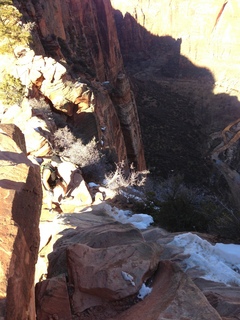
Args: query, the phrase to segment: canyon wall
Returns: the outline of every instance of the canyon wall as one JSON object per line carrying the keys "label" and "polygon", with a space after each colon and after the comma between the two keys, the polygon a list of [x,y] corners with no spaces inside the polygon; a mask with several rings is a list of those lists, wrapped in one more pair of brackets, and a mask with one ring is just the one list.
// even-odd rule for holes
{"label": "canyon wall", "polygon": [[238,40],[240,6],[239,1],[235,0],[227,1],[224,0],[220,1],[213,0],[209,1],[193,1],[185,0],[180,2],[176,0],[164,0],[160,2],[153,0],[146,1],[136,0],[126,3],[119,0],[112,0],[111,2],[114,9],[121,11],[126,20],[129,20],[128,13],[134,18],[137,23],[153,35],[158,37],[169,36],[175,39],[181,40],[181,55],[185,57],[199,67],[204,67],[209,69],[215,78],[215,92],[226,92],[230,94],[239,96],[239,60],[238,53],[240,49],[240,44]]}
{"label": "canyon wall", "polygon": [[239,91],[239,60],[238,55],[240,44],[238,39],[239,31],[238,19],[240,12],[239,2],[235,0],[229,1],[172,1],[164,0],[160,2],[152,0],[146,1],[137,0],[125,3],[119,0],[111,0],[112,4],[124,61],[126,69],[131,76],[134,84],[144,144],[149,146],[145,151],[146,160],[153,173],[166,178],[175,173],[183,174],[187,181],[201,186],[205,185],[216,192],[220,192],[220,197],[231,198],[229,202],[239,208],[238,194],[239,190],[238,184],[239,176],[239,120],[240,116]]}
{"label": "canyon wall", "polygon": [[0,185],[0,194],[1,198],[0,213],[0,235],[1,241],[0,248],[1,256],[0,289],[0,318],[8,320],[19,319],[35,319],[35,309],[34,278],[40,240],[39,231],[39,221],[41,209],[42,193],[40,178],[40,171],[39,166],[33,164],[26,156],[26,149],[24,137],[19,128],[14,125],[8,124],[1,124],[0,129],[1,156],[0,159],[0,172],[1,176]]}
{"label": "canyon wall", "polygon": [[115,162],[125,160],[133,164],[139,170],[145,169],[145,160],[135,100],[125,73],[110,1],[95,0],[91,1],[57,1],[46,2],[42,1],[14,1],[26,20],[36,23],[33,32],[33,49],[36,55],[51,57],[64,67],[65,71],[63,81],[67,87],[82,85],[87,87],[83,95],[70,99],[68,95],[65,99],[63,87],[59,88],[56,82],[47,86],[48,95],[41,84],[46,80],[38,65],[39,78],[35,77],[34,88],[49,99],[53,106],[67,115],[67,123],[89,140],[95,136],[102,150],[110,153]]}

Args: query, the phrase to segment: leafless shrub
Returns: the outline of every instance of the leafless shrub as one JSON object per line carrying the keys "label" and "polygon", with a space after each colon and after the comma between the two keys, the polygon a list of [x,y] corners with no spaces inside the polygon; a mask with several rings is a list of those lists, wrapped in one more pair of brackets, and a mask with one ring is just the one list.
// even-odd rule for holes
{"label": "leafless shrub", "polygon": [[[71,152],[70,151],[73,144],[77,142],[77,140],[67,126],[63,127],[65,128],[61,128],[57,130],[54,134],[54,144],[57,151],[61,153],[61,155],[66,157],[70,157]],[[77,165],[77,162],[73,162],[76,163]],[[79,151],[78,149],[78,151],[77,154]]]}
{"label": "leafless shrub", "polygon": [[84,144],[81,139],[75,137],[68,127],[64,127],[57,130],[54,134],[54,141],[55,151],[63,158],[81,167],[86,180],[94,179],[97,180],[102,180],[104,176],[105,172],[105,159],[104,155],[100,153],[98,149],[96,140],[92,139],[88,144]]}
{"label": "leafless shrub", "polygon": [[147,170],[145,171],[139,172],[134,169],[133,165],[130,166],[130,172],[126,175],[125,162],[123,161],[117,164],[116,165],[116,170],[105,175],[105,184],[109,189],[113,190],[117,193],[122,189],[132,186],[139,187],[144,185],[146,181],[148,172]]}

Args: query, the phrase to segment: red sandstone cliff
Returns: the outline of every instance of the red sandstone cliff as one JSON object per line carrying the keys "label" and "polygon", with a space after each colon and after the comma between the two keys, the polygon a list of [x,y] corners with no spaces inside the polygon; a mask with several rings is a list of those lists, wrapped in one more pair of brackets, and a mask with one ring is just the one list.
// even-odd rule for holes
{"label": "red sandstone cliff", "polygon": [[[145,162],[142,141],[135,100],[125,73],[110,1],[95,0],[89,1],[53,1],[49,2],[41,1],[16,1],[16,4],[27,20],[36,22],[34,48],[36,53],[50,56],[66,67],[67,80],[73,82],[86,83],[88,87],[80,97],[72,99],[67,96],[68,103],[63,101],[56,103],[60,96],[64,94],[63,88],[56,95],[57,83],[52,83],[48,87],[48,93],[43,83],[46,79],[43,73],[33,81],[33,85],[52,102],[53,106],[66,113],[68,117],[67,121],[77,128],[85,128],[85,135],[95,134],[102,143],[102,148],[111,152],[116,161],[126,160],[130,163],[134,163],[135,167],[139,170],[145,169]],[[103,135],[101,127],[107,127]],[[66,80],[66,75],[62,81]]]}
{"label": "red sandstone cliff", "polygon": [[35,319],[34,294],[34,285],[35,265],[37,261],[38,251],[40,239],[39,234],[39,221],[41,209],[42,192],[40,178],[40,168],[29,161],[25,154],[26,150],[24,137],[19,128],[13,125],[1,125],[0,130],[0,141],[1,147],[0,170],[1,177],[0,184],[0,196],[1,200],[0,211],[0,236],[1,242],[0,246],[1,258],[0,289],[0,318],[8,320],[19,319]]}
{"label": "red sandstone cliff", "polygon": [[[235,0],[227,1],[223,0],[219,1],[214,0],[210,1],[193,1],[185,0],[181,1],[175,0],[168,0],[158,1],[156,0],[142,1],[135,0],[127,3],[120,0],[111,0],[112,5],[115,10],[119,10],[124,15],[124,28],[128,28],[128,32],[125,36],[124,44],[125,42],[132,39],[133,34],[135,35],[134,46],[136,51],[136,44],[139,46],[145,43],[145,50],[151,49],[148,45],[149,39],[146,43],[146,38],[141,27],[145,29],[154,36],[162,37],[169,36],[175,39],[181,39],[181,55],[187,58],[194,64],[200,67],[208,68],[212,73],[215,79],[215,92],[226,92],[234,95],[238,95],[239,81],[239,54],[240,44],[238,39],[239,29],[239,20],[240,6],[239,1]],[[129,28],[132,25],[131,18],[139,24],[139,28]]]}

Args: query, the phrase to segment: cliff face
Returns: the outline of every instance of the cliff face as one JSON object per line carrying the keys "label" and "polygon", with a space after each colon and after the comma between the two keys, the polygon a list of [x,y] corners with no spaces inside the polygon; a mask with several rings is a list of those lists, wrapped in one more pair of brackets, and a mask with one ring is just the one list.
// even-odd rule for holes
{"label": "cliff face", "polygon": [[[145,164],[143,148],[135,101],[129,85],[120,88],[121,94],[121,108],[114,109],[119,90],[119,79],[124,73],[124,68],[111,7],[110,1],[95,0],[91,1],[52,1],[48,3],[41,1],[15,1],[27,21],[32,21],[36,23],[34,34],[33,48],[37,54],[50,56],[59,62],[63,67],[57,80],[54,75],[48,84],[46,77],[39,66],[36,67],[39,74],[32,82],[35,88],[50,100],[54,107],[67,115],[67,122],[89,139],[96,135],[102,149],[110,152],[116,161],[127,160],[134,163],[135,167],[139,170],[145,169]],[[65,92],[69,92],[69,88],[79,84],[83,86],[82,94],[70,97]],[[125,109],[124,113],[134,121],[133,123],[119,115],[119,109]],[[50,67],[49,62],[45,69]],[[124,83],[128,83],[127,77]],[[103,133],[102,128],[106,128]]]}
{"label": "cliff face", "polygon": [[[45,1],[29,1],[18,1],[19,9],[23,12],[27,19],[32,19],[37,25],[38,36],[41,44],[45,53],[57,59],[65,58],[67,62],[72,68],[72,72],[79,75],[81,72],[85,74],[89,72],[92,77],[96,77],[100,81],[110,80],[114,81],[119,73],[123,68],[122,59],[113,18],[111,11],[111,5],[109,1],[96,0],[92,1],[78,1],[74,0],[66,1],[61,1],[57,0],[46,3]],[[40,44],[35,42],[35,46],[40,51]]]}
{"label": "cliff face", "polygon": [[[126,25],[129,25],[129,15],[142,27],[156,37],[171,36],[172,38],[181,40],[181,55],[189,59],[192,63],[202,67],[208,68],[212,73],[216,81],[215,92],[222,92],[226,91],[234,95],[238,95],[239,81],[238,75],[239,73],[238,53],[240,48],[240,44],[238,40],[239,28],[239,21],[240,6],[239,1],[235,0],[227,1],[224,0],[220,1],[194,1],[184,0],[180,2],[176,0],[165,0],[160,2],[155,0],[143,1],[136,0],[126,3],[119,0],[112,0],[111,2],[114,9],[120,10],[124,17]],[[128,27],[128,33],[131,37],[132,33]],[[140,43],[143,37],[141,33]],[[140,32],[134,31],[135,35]],[[135,45],[137,41],[135,38]],[[129,38],[126,34],[125,37]]]}
{"label": "cliff face", "polygon": [[1,242],[0,246],[1,256],[0,293],[1,297],[0,310],[0,318],[8,320],[13,319],[35,319],[34,296],[34,277],[40,239],[39,232],[39,221],[41,209],[42,193],[39,167],[33,164],[26,156],[26,150],[24,137],[19,128],[13,125],[3,125],[2,123],[0,130],[1,155],[0,164],[0,172],[1,176],[0,187],[1,204],[0,207],[0,234]]}
{"label": "cliff face", "polygon": [[126,69],[133,79],[141,124],[144,144],[148,146],[145,151],[146,160],[149,166],[159,175],[166,178],[174,172],[183,174],[187,181],[201,186],[207,184],[210,188],[214,187],[216,191],[226,195],[227,185],[231,191],[229,193],[233,198],[229,201],[236,204],[239,209],[239,201],[237,201],[239,172],[239,146],[238,125],[240,116],[239,91],[239,68],[238,55],[240,43],[238,39],[240,6],[238,1],[189,1],[165,0],[160,2],[152,0],[146,1],[137,0],[125,3],[119,0],[112,0],[118,33]]}

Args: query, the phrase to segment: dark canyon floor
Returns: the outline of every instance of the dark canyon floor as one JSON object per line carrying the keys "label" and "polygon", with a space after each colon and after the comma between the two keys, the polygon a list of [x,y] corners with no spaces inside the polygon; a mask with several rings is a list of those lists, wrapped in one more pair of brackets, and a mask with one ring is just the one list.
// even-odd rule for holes
{"label": "dark canyon floor", "polygon": [[[176,77],[166,77],[160,69],[155,66],[153,61],[143,63],[126,64],[127,71],[130,76],[137,103],[147,166],[154,177],[158,179],[165,179],[170,176],[179,174],[183,176],[186,183],[200,187],[205,187],[217,191],[218,187],[225,189],[227,184],[217,173],[211,158],[212,150],[221,143],[221,139],[212,139],[212,135],[223,130],[229,123],[240,117],[239,102],[237,98],[224,93],[214,94],[214,79],[209,70],[192,66],[190,70],[186,69],[178,70]],[[232,164],[237,167],[237,163]]]}

